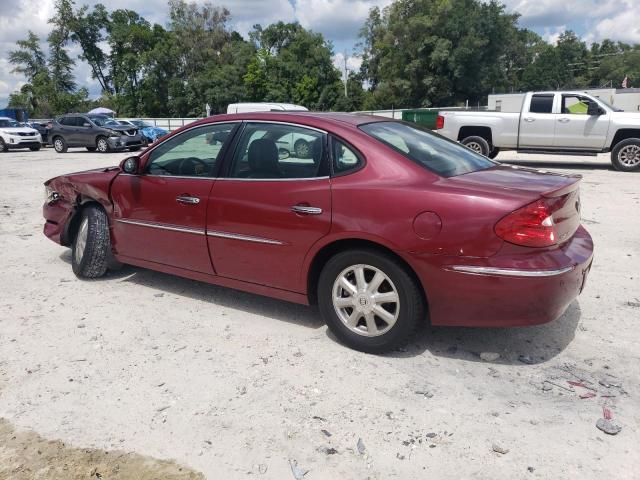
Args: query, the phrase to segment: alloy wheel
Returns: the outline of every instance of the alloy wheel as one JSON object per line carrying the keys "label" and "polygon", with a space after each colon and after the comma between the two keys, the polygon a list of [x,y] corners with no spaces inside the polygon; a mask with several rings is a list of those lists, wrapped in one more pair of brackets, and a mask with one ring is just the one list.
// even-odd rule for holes
{"label": "alloy wheel", "polygon": [[108,151],[108,144],[106,140],[101,138],[101,139],[98,140],[97,145],[97,150],[102,153],[104,153]]}
{"label": "alloy wheel", "polygon": [[400,311],[400,299],[397,289],[389,277],[381,270],[370,265],[359,264],[345,268],[337,277],[332,288],[332,302],[337,315],[344,325],[353,332],[363,336],[373,337],[385,334],[396,324]]}
{"label": "alloy wheel", "polygon": [[57,152],[61,152],[63,150],[64,146],[63,142],[61,139],[57,138],[54,142],[54,147]]}
{"label": "alloy wheel", "polygon": [[640,146],[636,145],[628,145],[623,147],[618,154],[619,162],[628,167],[634,167],[640,165]]}
{"label": "alloy wheel", "polygon": [[483,150],[481,145],[479,143],[475,142],[470,142],[465,145],[465,146],[475,152],[481,154],[483,154]]}
{"label": "alloy wheel", "polygon": [[76,241],[75,252],[74,252],[76,263],[80,264],[82,260],[86,246],[87,242],[88,234],[88,219],[89,218],[85,217],[82,222],[78,231]]}

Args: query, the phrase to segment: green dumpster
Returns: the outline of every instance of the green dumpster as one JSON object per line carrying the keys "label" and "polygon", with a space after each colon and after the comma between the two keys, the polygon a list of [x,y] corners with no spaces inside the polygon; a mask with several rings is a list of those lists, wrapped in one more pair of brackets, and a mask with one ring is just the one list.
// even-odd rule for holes
{"label": "green dumpster", "polygon": [[432,129],[436,129],[436,122],[438,114],[438,110],[415,109],[413,110],[406,110],[402,112],[402,120],[415,123],[427,128]]}

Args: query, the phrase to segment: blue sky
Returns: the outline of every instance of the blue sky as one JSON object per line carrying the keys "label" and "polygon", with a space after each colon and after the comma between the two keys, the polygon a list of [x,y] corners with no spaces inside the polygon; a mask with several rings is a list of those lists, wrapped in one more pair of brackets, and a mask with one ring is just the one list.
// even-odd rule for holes
{"label": "blue sky", "polygon": [[[233,27],[245,35],[256,22],[265,25],[277,21],[298,21],[305,27],[323,33],[334,45],[336,65],[343,65],[343,52],[347,53],[348,66],[353,69],[359,67],[359,58],[354,50],[359,30],[372,6],[387,6],[392,0],[214,0],[213,4],[226,6],[231,12]],[[606,38],[640,44],[640,0],[503,0],[508,11],[517,11],[522,15],[520,23],[544,36],[547,40],[554,41],[560,33],[567,29],[572,29],[587,42],[597,41]],[[21,76],[11,73],[12,68],[8,61],[8,52],[15,47],[15,41],[26,37],[27,28],[33,30],[44,39],[50,29],[46,20],[52,16],[54,0],[3,0],[0,12],[0,109],[4,106],[9,93],[20,87],[24,80]],[[136,10],[149,21],[166,25],[168,8],[166,0],[102,0],[110,9],[125,8]],[[95,80],[90,79],[89,68],[80,63],[76,70],[77,83],[88,87],[93,96],[99,94]],[[98,0],[76,0],[77,5],[98,3]]]}

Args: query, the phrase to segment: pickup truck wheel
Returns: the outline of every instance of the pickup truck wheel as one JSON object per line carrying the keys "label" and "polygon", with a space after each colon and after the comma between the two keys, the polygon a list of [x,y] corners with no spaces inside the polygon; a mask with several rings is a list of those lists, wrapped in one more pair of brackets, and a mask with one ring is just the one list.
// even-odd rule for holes
{"label": "pickup truck wheel", "polygon": [[369,353],[381,353],[397,347],[406,341],[425,317],[425,304],[420,287],[403,265],[393,258],[374,250],[349,250],[338,253],[327,262],[322,271],[318,283],[318,302],[320,311],[332,333],[342,342],[353,349]]}
{"label": "pickup truck wheel", "polygon": [[494,147],[491,151],[488,156],[491,159],[495,159],[499,153],[500,151],[500,149],[496,147]]}
{"label": "pickup truck wheel", "polygon": [[109,228],[106,212],[98,206],[94,205],[90,205],[82,209],[80,223],[72,247],[72,267],[74,274],[80,278],[97,278],[103,276],[107,271],[111,250]]}
{"label": "pickup truck wheel", "polygon": [[65,153],[67,150],[67,145],[65,141],[62,137],[56,136],[53,140],[53,144],[54,148],[57,153]]}
{"label": "pickup truck wheel", "polygon": [[0,152],[6,152],[10,149],[8,147],[2,138],[0,138]]}
{"label": "pickup truck wheel", "polygon": [[98,152],[102,153],[106,153],[110,151],[110,148],[107,139],[104,137],[98,137],[96,143],[96,147]]}
{"label": "pickup truck wheel", "polygon": [[484,138],[477,136],[471,136],[464,138],[460,143],[475,152],[488,157],[490,153],[491,149],[488,143]]}
{"label": "pickup truck wheel", "polygon": [[611,160],[613,165],[616,170],[628,172],[640,170],[640,138],[630,138],[617,143],[611,152]]}

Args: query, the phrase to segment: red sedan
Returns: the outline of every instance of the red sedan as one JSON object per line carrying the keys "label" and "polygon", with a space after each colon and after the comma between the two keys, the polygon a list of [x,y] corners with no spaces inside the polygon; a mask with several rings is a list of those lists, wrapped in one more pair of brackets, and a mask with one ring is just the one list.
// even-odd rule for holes
{"label": "red sedan", "polygon": [[214,116],[180,129],[140,155],[127,158],[119,166],[60,176],[46,182],[45,236],[72,249],[73,272],[82,279],[104,276],[111,266],[124,263],[304,304],[317,304],[330,329],[343,343],[362,351],[379,352],[394,348],[407,339],[417,326],[429,319],[432,325],[481,326],[524,326],[548,322],[560,316],[581,291],[592,261],[593,245],[590,235],[580,224],[579,177],[500,165],[436,134],[413,125],[378,117],[341,114],[289,113],[258,113]]}

